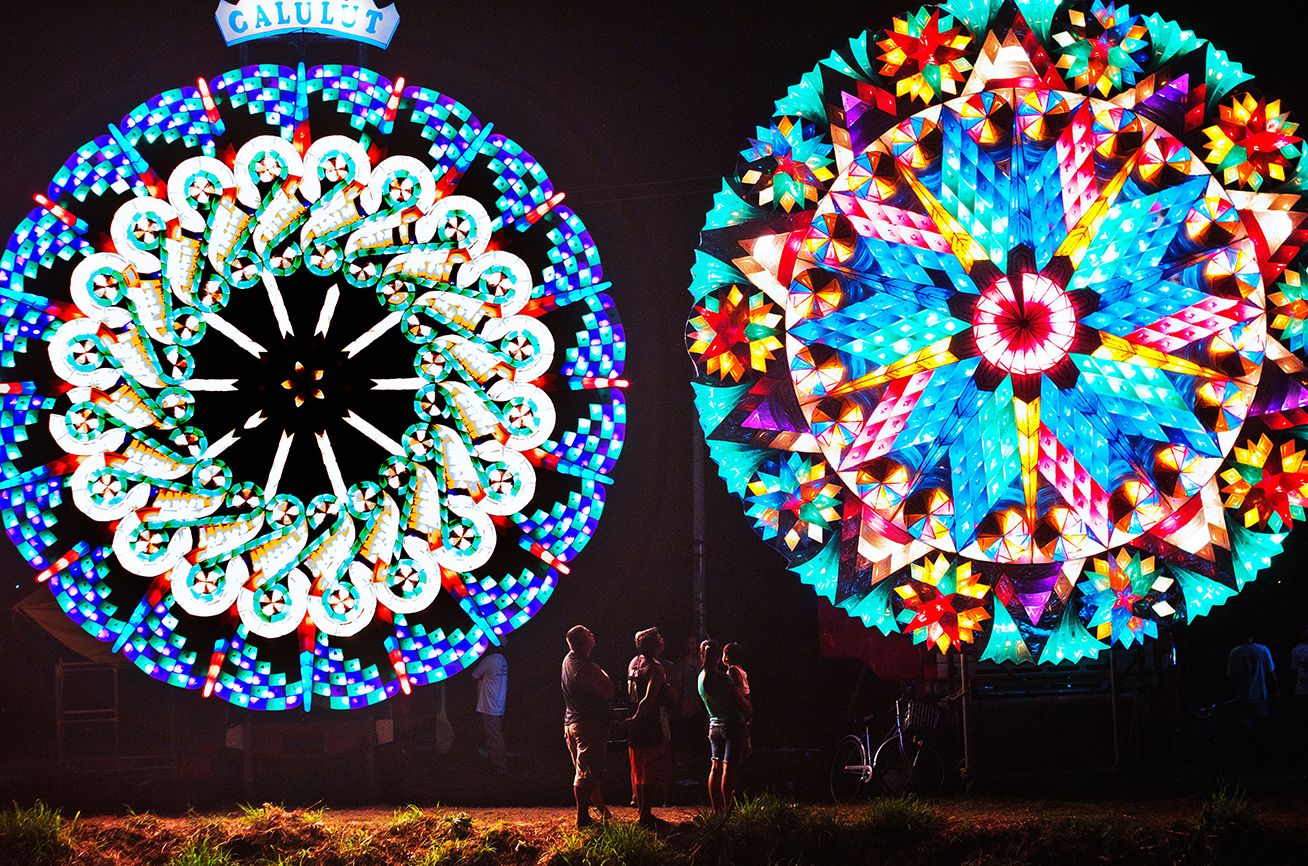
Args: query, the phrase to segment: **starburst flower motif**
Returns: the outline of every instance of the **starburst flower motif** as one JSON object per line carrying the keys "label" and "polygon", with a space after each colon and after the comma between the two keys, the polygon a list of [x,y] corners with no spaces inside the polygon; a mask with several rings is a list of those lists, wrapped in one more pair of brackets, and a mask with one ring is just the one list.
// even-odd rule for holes
{"label": "starburst flower motif", "polygon": [[1308,274],[1299,268],[1286,271],[1268,296],[1272,309],[1272,318],[1269,324],[1269,330],[1290,349],[1297,352],[1304,351],[1308,343],[1308,282],[1305,278]]}
{"label": "starburst flower motif", "polygon": [[779,328],[782,316],[761,292],[751,290],[746,293],[736,284],[704,298],[689,323],[687,339],[690,353],[696,356],[708,374],[739,381],[748,368],[760,372],[782,347],[779,337]]}
{"label": "starburst flower motif", "polygon": [[740,183],[754,202],[761,206],[778,205],[787,213],[799,205],[816,203],[833,176],[832,145],[826,142],[814,123],[797,117],[782,116],[766,127],[757,127],[756,136],[749,140],[749,146],[740,153],[745,164],[738,173]]}
{"label": "starburst flower motif", "polygon": [[777,462],[761,466],[748,486],[749,512],[766,536],[778,538],[792,551],[805,542],[823,543],[833,524],[840,519],[838,494],[840,489],[823,460],[792,454]]}
{"label": "starburst flower motif", "polygon": [[973,40],[965,25],[948,14],[930,7],[924,7],[915,13],[893,19],[892,29],[882,33],[876,44],[880,48],[881,74],[895,81],[895,93],[926,104],[946,94],[956,95],[967,71],[972,68],[968,56]]}
{"label": "starburst flower motif", "polygon": [[1278,449],[1267,435],[1262,435],[1255,441],[1250,441],[1234,450],[1236,463],[1220,475],[1226,485],[1222,490],[1226,506],[1240,514],[1244,528],[1270,529],[1275,532],[1287,531],[1297,521],[1303,522],[1308,501],[1308,467],[1304,464],[1308,453],[1298,448],[1293,441],[1282,442]]}
{"label": "starburst flower motif", "polygon": [[933,646],[943,652],[961,643],[972,643],[985,620],[991,619],[983,602],[992,587],[981,583],[969,562],[954,563],[946,556],[940,555],[915,564],[910,568],[910,580],[894,588],[904,607],[898,617],[905,630],[911,633],[914,642]]}
{"label": "starburst flower motif", "polygon": [[1288,112],[1282,113],[1279,100],[1267,101],[1246,91],[1219,107],[1219,120],[1202,131],[1208,140],[1204,146],[1208,151],[1205,161],[1215,166],[1226,184],[1236,183],[1258,191],[1268,181],[1285,181],[1302,155],[1302,138],[1295,134],[1299,124],[1290,122]]}
{"label": "starburst flower motif", "polygon": [[[739,379],[696,358],[695,396],[710,452],[770,543],[803,582],[869,627],[902,632],[942,652],[973,640],[988,661],[1059,664],[1093,657],[1111,641],[1131,645],[1231,600],[1280,554],[1292,524],[1308,513],[1302,440],[1308,427],[1307,172],[1297,170],[1303,145],[1278,102],[1257,99],[1240,65],[1156,15],[1136,14],[1119,0],[1053,0],[1047,4],[935,3],[858,37],[829,56],[776,103],[776,117],[803,117],[830,146],[835,174],[815,200],[795,194],[793,208],[765,208],[731,175],[706,218],[693,275],[692,335],[707,303],[733,286],[753,285],[783,317],[773,330],[782,347],[758,356],[737,350]],[[821,485],[839,519],[816,536],[786,524],[768,495],[800,485],[776,480],[793,459],[797,476],[823,464]],[[923,578],[966,573],[994,591],[979,601]]]}
{"label": "starburst flower motif", "polygon": [[1086,576],[1082,588],[1089,617],[1087,624],[1098,640],[1121,644],[1126,647],[1158,634],[1158,619],[1172,616],[1176,611],[1164,596],[1175,581],[1157,572],[1155,558],[1123,550],[1114,556],[1094,558],[1092,572]]}
{"label": "starburst flower motif", "polygon": [[1056,66],[1070,74],[1073,87],[1106,96],[1136,82],[1150,56],[1151,46],[1148,29],[1140,16],[1131,14],[1128,6],[1095,0],[1088,14],[1080,9],[1068,9],[1069,30],[1054,34],[1053,40],[1061,49]]}

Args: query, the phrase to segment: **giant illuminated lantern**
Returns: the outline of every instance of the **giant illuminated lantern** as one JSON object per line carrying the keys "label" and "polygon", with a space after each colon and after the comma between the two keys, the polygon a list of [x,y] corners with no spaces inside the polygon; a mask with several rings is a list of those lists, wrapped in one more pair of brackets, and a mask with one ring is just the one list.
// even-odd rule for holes
{"label": "giant illuminated lantern", "polygon": [[853,39],[802,78],[753,136],[707,217],[694,270],[687,345],[697,367],[695,398],[711,454],[761,533],[816,592],[868,626],[946,651],[966,644],[993,661],[1075,662],[1115,644],[1129,647],[1226,602],[1271,562],[1308,500],[1303,430],[1308,423],[1308,268],[1302,263],[1304,146],[1287,111],[1221,51],[1170,21],[1113,3],[956,0],[914,11]]}
{"label": "giant illuminated lantern", "polygon": [[6,531],[70,618],[158,679],[255,709],[365,706],[456,673],[536,613],[595,529],[624,436],[624,337],[590,235],[530,154],[444,95],[357,67],[263,66],[242,68],[152,97],[72,154],[7,244],[0,267],[4,462],[0,509]]}

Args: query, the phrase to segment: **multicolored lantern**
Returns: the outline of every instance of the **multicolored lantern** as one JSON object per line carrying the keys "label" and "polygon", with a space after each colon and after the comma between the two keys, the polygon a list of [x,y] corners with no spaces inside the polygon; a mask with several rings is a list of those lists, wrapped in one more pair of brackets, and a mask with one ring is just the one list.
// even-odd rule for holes
{"label": "multicolored lantern", "polygon": [[1114,642],[1126,647],[1223,604],[1267,566],[1308,501],[1300,440],[1308,420],[1303,192],[1308,189],[1301,138],[1283,105],[1260,94],[1238,63],[1179,25],[1114,3],[952,0],[898,17],[884,31],[863,33],[823,61],[778,103],[772,121],[753,136],[707,217],[694,270],[687,345],[697,366],[696,401],[710,451],[760,531],[820,595],[868,625],[945,651],[970,643],[987,660],[1058,662],[1094,656]]}
{"label": "multicolored lantern", "polygon": [[533,616],[595,530],[624,436],[624,338],[591,237],[533,157],[449,97],[353,66],[287,67],[246,67],[153,97],[71,156],[8,242],[0,268],[5,382],[0,430],[5,444],[0,510],[7,533],[74,621],[158,679],[255,709],[365,706],[455,673]]}

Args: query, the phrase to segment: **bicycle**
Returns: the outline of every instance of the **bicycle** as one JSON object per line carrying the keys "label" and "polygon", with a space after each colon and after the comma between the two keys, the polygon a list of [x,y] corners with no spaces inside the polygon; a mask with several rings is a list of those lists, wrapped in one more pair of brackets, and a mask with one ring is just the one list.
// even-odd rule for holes
{"label": "bicycle", "polygon": [[833,798],[837,803],[847,803],[856,798],[873,780],[878,781],[885,792],[894,795],[909,793],[930,793],[939,789],[944,782],[944,764],[938,753],[925,741],[924,736],[938,728],[942,713],[940,705],[908,698],[896,699],[894,723],[874,750],[871,725],[873,716],[862,718],[863,732],[846,736],[836,747],[830,775],[830,787]]}
{"label": "bicycle", "polygon": [[1191,713],[1198,722],[1207,760],[1208,781],[1214,791],[1221,790],[1227,782],[1223,756],[1223,745],[1220,726],[1222,708],[1235,703],[1233,699],[1192,709]]}

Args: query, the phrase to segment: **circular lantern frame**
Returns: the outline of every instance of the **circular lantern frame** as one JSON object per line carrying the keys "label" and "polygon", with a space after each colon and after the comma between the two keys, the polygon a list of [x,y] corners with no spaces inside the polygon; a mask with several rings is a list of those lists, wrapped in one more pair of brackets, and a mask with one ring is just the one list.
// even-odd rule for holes
{"label": "circular lantern frame", "polygon": [[595,530],[624,437],[625,337],[591,236],[531,154],[443,94],[355,66],[248,66],[153,96],[71,155],[12,235],[0,263],[5,458],[0,508],[9,537],[71,619],[157,679],[260,710],[362,707],[458,673],[539,611]]}
{"label": "circular lantern frame", "polygon": [[851,39],[795,84],[749,141],[706,218],[693,275],[687,345],[696,366],[695,400],[710,452],[760,534],[819,595],[870,627],[945,651],[971,645],[987,661],[1059,663],[1094,657],[1113,644],[1130,647],[1227,602],[1269,565],[1308,502],[1303,440],[1308,408],[1303,197],[1308,181],[1297,124],[1224,52],[1171,21],[1104,1],[960,3],[923,6]]}

